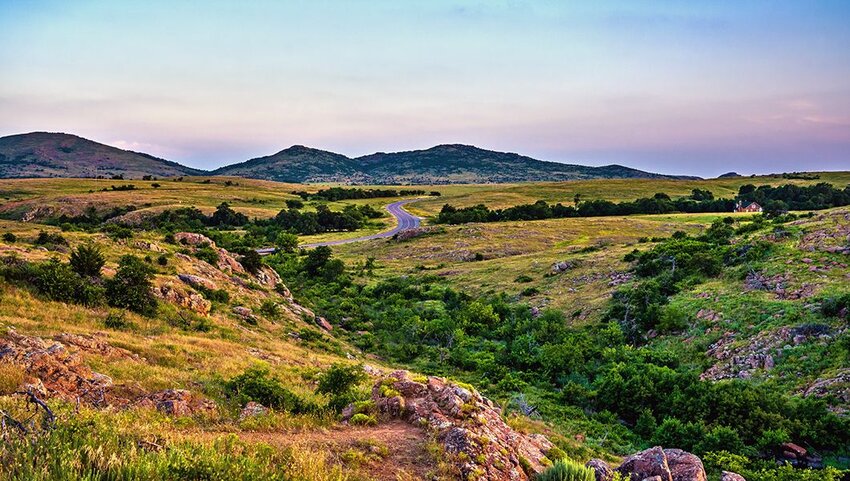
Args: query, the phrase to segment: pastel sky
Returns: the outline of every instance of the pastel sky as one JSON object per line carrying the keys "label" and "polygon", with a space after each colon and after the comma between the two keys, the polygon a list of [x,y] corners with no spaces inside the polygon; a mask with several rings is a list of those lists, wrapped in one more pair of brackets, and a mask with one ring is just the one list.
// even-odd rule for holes
{"label": "pastel sky", "polygon": [[425,148],[442,143],[465,143],[549,160],[596,165],[616,163],[658,172],[712,176],[733,170],[744,174],[800,170],[850,170],[850,2],[845,0],[566,1],[331,0],[282,1],[150,0],[0,0],[0,135],[36,131],[64,131],[120,147],[147,152],[196,167],[209,168],[275,152],[296,143],[356,156],[373,152]]}

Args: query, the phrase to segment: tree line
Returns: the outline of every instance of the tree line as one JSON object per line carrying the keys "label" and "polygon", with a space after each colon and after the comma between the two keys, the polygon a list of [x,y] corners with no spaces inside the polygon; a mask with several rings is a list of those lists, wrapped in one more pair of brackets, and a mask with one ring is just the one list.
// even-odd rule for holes
{"label": "tree line", "polygon": [[694,189],[690,196],[674,199],[664,193],[658,193],[651,197],[617,203],[601,199],[582,201],[579,194],[574,199],[574,205],[566,205],[559,203],[552,205],[542,200],[529,204],[519,205],[503,209],[492,209],[483,204],[461,208],[446,203],[436,217],[436,223],[449,224],[458,224],[474,222],[492,222],[579,217],[618,216],[641,214],[731,212],[739,201],[745,204],[757,201],[768,215],[776,215],[792,210],[817,210],[850,205],[850,185],[840,190],[827,183],[819,183],[811,186],[800,186],[789,184],[777,187],[767,185],[759,186],[748,184],[740,187],[738,195],[733,199],[716,199],[711,191]]}

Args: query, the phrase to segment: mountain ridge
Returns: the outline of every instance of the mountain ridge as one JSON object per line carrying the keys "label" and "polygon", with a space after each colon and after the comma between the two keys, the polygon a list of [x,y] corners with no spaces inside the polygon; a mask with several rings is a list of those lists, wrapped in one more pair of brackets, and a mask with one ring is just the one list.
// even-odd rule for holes
{"label": "mountain ridge", "polygon": [[125,150],[66,133],[33,132],[0,137],[0,178],[79,177],[113,177],[140,178],[144,176],[165,177],[189,175],[222,175],[296,183],[401,184],[501,183],[618,178],[682,179],[695,177],[657,174],[615,164],[597,167],[540,160],[517,153],[493,151],[466,144],[441,144],[425,149],[390,152],[381,152],[355,157],[297,144],[270,155],[257,157],[209,171],[197,169],[141,152]]}

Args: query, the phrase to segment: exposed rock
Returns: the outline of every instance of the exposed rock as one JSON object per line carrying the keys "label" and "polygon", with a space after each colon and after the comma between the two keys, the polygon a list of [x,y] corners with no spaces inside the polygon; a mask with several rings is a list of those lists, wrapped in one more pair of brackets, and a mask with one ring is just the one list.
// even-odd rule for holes
{"label": "exposed rock", "polygon": [[614,477],[614,472],[612,468],[603,460],[594,458],[588,461],[585,466],[594,470],[595,477],[596,481],[611,481]]}
{"label": "exposed rock", "polygon": [[227,250],[217,247],[213,241],[204,235],[188,232],[182,232],[174,234],[176,242],[193,247],[209,247],[215,250],[218,255],[218,260],[215,266],[220,270],[229,273],[239,273],[243,274],[246,272],[243,266]]}
{"label": "exposed rock", "polygon": [[553,264],[550,271],[554,274],[559,274],[568,270],[573,269],[578,266],[578,263],[574,261],[560,261]]}
{"label": "exposed rock", "polygon": [[54,336],[53,339],[62,343],[68,346],[74,346],[83,351],[109,357],[128,358],[140,360],[139,356],[125,349],[113,347],[104,339],[102,334],[90,335],[82,335],[67,333],[61,333]]}
{"label": "exposed rock", "polygon": [[318,326],[319,326],[326,331],[333,331],[333,326],[323,317],[317,316],[316,315],[315,320]]}
{"label": "exposed rock", "polygon": [[253,313],[251,309],[241,306],[236,306],[232,308],[232,312],[244,320],[248,321],[252,323],[257,323],[257,318]]}
{"label": "exposed rock", "polygon": [[[275,270],[267,266],[262,266],[257,272],[254,277],[255,277],[260,285],[270,288],[274,288],[282,284],[282,280]],[[287,294],[281,294],[285,297],[289,297],[288,290],[284,285],[283,289],[285,289]]]}
{"label": "exposed rock", "polygon": [[722,471],[720,481],[747,481],[744,477],[736,473],[727,471]]}
{"label": "exposed rock", "polygon": [[615,471],[634,481],[657,478],[663,481],[706,481],[706,475],[702,462],[697,456],[679,449],[664,449],[660,447],[654,447],[627,457]]}
{"label": "exposed rock", "polygon": [[249,401],[243,408],[240,413],[239,419],[241,420],[262,415],[268,413],[268,408],[259,403],[253,401]]}
{"label": "exposed rock", "polygon": [[152,242],[142,241],[135,241],[132,246],[143,251],[160,253],[165,251],[157,244]]}
{"label": "exposed rock", "polygon": [[846,412],[845,406],[850,405],[850,368],[840,370],[833,375],[815,380],[810,385],[803,389],[802,393],[804,396],[827,397],[834,397],[842,406],[835,409],[839,412]]}
{"label": "exposed rock", "polygon": [[180,232],[174,234],[175,241],[181,244],[198,247],[207,246],[212,247],[216,247],[215,243],[207,237],[201,234],[186,232]]}
{"label": "exposed rock", "polygon": [[642,480],[654,476],[659,476],[662,481],[672,481],[672,476],[666,455],[661,447],[654,447],[649,449],[636,453],[626,458],[616,471],[634,481]]}
{"label": "exposed rock", "polygon": [[189,291],[170,282],[166,283],[151,290],[155,296],[170,303],[182,308],[187,309],[202,315],[208,315],[212,306],[211,302],[198,293]]}
{"label": "exposed rock", "polygon": [[[372,398],[379,412],[390,417],[400,417],[415,425],[424,427],[433,433],[448,455],[449,461],[457,466],[464,479],[493,480],[498,481],[517,480],[524,481],[546,469],[545,455],[553,446],[544,436],[523,434],[515,431],[502,420],[500,408],[477,392],[437,377],[430,377],[421,381],[414,380],[408,371],[396,371],[375,384],[372,391]],[[523,463],[532,472],[526,473],[523,469]]]}
{"label": "exposed rock", "polygon": [[720,361],[701,374],[701,379],[708,380],[715,380],[737,378],[749,378],[758,370],[770,371],[775,365],[775,358],[781,355],[786,346],[797,345],[824,337],[828,337],[829,326],[813,325],[803,325],[794,328],[786,327],[761,332],[744,343],[738,344],[733,333],[728,333],[709,347],[706,355]]}
{"label": "exposed rock", "polygon": [[183,282],[193,287],[212,290],[216,290],[218,288],[216,284],[212,281],[199,276],[188,274],[178,274],[178,278]]}
{"label": "exposed rock", "polygon": [[170,415],[177,416],[188,416],[200,413],[215,411],[216,407],[213,402],[199,397],[187,390],[179,389],[169,389],[154,393],[142,399],[137,405],[153,405],[157,410]]}

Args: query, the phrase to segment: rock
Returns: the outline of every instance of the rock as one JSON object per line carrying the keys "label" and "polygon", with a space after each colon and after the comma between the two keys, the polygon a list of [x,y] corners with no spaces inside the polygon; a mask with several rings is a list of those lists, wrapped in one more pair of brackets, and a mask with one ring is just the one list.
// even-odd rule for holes
{"label": "rock", "polygon": [[702,461],[697,456],[679,449],[665,449],[664,452],[667,457],[668,466],[671,472],[673,481],[706,481],[706,475]]}
{"label": "rock", "polygon": [[782,451],[785,458],[790,459],[804,459],[807,454],[807,450],[799,445],[792,443],[784,443],[780,446]]}
{"label": "rock", "polygon": [[595,476],[596,481],[611,481],[614,477],[614,472],[612,468],[603,460],[594,458],[588,461],[585,465],[586,467],[594,470]]}
{"label": "rock", "polygon": [[136,241],[133,243],[133,247],[148,252],[153,252],[160,253],[165,251],[158,245],[156,243],[144,241]]}
{"label": "rock", "polygon": [[268,408],[259,403],[253,401],[249,401],[242,409],[240,413],[239,419],[241,420],[262,415],[268,413]]}
{"label": "rock", "polygon": [[178,279],[187,284],[193,287],[198,288],[212,290],[218,289],[218,286],[212,281],[195,275],[187,274],[178,274]]}
{"label": "rock", "polygon": [[558,274],[577,267],[578,263],[573,261],[561,261],[553,264],[550,271],[554,274]]}
{"label": "rock", "polygon": [[209,314],[212,306],[211,302],[206,299],[201,295],[195,292],[191,292],[170,282],[168,282],[160,286],[155,287],[152,291],[155,296],[179,307],[184,308],[205,316]]}
{"label": "rock", "polygon": [[146,398],[157,410],[170,415],[177,416],[188,416],[204,412],[209,412],[215,410],[215,404],[208,400],[203,399],[193,395],[190,391],[181,389],[169,389],[151,394]]}
{"label": "rock", "polygon": [[654,447],[649,449],[636,453],[626,458],[616,471],[634,481],[641,480],[654,476],[658,476],[663,481],[673,481],[672,476],[664,450],[660,447]]}
{"label": "rock", "polygon": [[283,286],[282,280],[275,270],[267,266],[262,266],[257,272],[254,277],[255,277],[260,285],[270,288],[276,288],[280,285],[285,292],[281,292],[281,295],[286,298],[291,297],[291,295],[285,285]]}
{"label": "rock", "polygon": [[175,241],[181,244],[198,247],[208,246],[215,248],[216,244],[212,240],[205,236],[200,234],[188,232],[181,232],[174,234]]}
{"label": "rock", "polygon": [[663,481],[706,481],[706,476],[703,464],[697,456],[679,449],[664,449],[657,446],[634,454],[625,459],[621,465],[614,470],[631,480],[659,479]]}
{"label": "rock", "polygon": [[747,481],[744,477],[734,472],[722,471],[720,481]]}
{"label": "rock", "polygon": [[[436,377],[415,379],[406,371],[396,371],[375,383],[372,392],[372,398],[379,413],[385,416],[402,418],[412,424],[427,429],[447,452],[457,455],[450,458],[460,472],[463,479],[474,479],[502,481],[514,480],[526,481],[547,468],[546,454],[554,447],[545,436],[519,433],[506,424],[502,417],[500,408],[473,389]],[[527,474],[522,465],[530,470]]]}
{"label": "rock", "polygon": [[331,331],[333,330],[333,326],[324,318],[319,316],[316,316],[315,320],[318,326],[325,330],[326,331]]}

